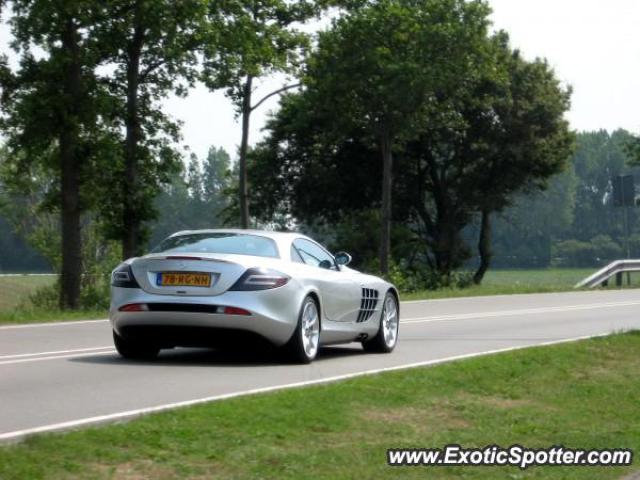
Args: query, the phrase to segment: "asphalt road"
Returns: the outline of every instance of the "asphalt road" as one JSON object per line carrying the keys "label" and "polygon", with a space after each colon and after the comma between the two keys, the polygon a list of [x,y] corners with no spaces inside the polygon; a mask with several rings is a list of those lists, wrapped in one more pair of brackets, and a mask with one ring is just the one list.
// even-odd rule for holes
{"label": "asphalt road", "polygon": [[73,428],[85,425],[131,417],[149,412],[244,394],[342,379],[362,374],[457,359],[463,357],[534,345],[555,343],[613,332],[640,328],[640,290],[627,290],[467,298],[402,303],[400,337],[396,350],[390,355],[365,354],[358,344],[323,349],[315,363],[306,366],[282,364],[272,357],[189,349],[179,349],[162,352],[158,360],[152,363],[131,362],[120,358],[112,348],[110,326],[106,320],[56,324],[0,327],[0,440],[17,440],[30,433]]}

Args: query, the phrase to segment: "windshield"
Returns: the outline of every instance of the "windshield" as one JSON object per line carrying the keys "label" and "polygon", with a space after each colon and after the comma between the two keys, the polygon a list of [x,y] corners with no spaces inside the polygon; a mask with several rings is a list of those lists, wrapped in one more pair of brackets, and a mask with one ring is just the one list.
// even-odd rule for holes
{"label": "windshield", "polygon": [[276,243],[270,238],[255,235],[231,233],[194,233],[170,237],[161,242],[157,247],[152,250],[152,253],[216,253],[246,255],[277,258],[279,257]]}

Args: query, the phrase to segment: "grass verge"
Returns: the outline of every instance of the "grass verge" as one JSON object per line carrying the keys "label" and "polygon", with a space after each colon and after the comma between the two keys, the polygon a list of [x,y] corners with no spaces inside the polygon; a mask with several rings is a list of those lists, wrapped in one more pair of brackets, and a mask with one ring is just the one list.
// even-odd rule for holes
{"label": "grass verge", "polygon": [[[540,269],[536,270],[494,270],[487,272],[482,284],[478,286],[473,285],[466,288],[447,288],[415,292],[402,295],[402,300],[412,300],[445,298],[510,294],[545,293],[568,291],[573,291],[576,283],[594,273],[596,269]],[[624,281],[624,288],[640,288],[640,275],[632,274],[630,287],[626,283],[626,275]],[[615,288],[613,279],[609,288]]]}
{"label": "grass verge", "polygon": [[47,310],[30,308],[24,309],[16,309],[4,311],[0,311],[0,325],[5,324],[16,324],[41,323],[81,320],[103,319],[108,317],[108,311],[104,310],[80,310],[76,311],[62,310]]}
{"label": "grass verge", "polygon": [[640,357],[640,333],[629,333],[574,343],[516,351],[436,366],[365,377],[339,383],[246,397],[152,415],[134,421],[63,434],[50,434],[30,438],[22,444],[0,448],[0,479],[75,478],[105,479],[138,478],[274,478],[283,479],[402,478],[459,478],[482,479],[506,478],[593,479],[618,478],[633,471],[634,467],[534,467],[524,472],[514,467],[386,467],[386,448],[432,448],[451,443],[480,447],[495,443],[504,447],[517,443],[528,447],[629,448],[640,451],[640,418],[638,412]]}
{"label": "grass verge", "polygon": [[106,318],[109,313],[105,310],[90,310],[66,311],[51,309],[37,308],[32,305],[30,298],[40,290],[53,286],[56,280],[56,276],[0,276],[0,324],[18,324],[93,319]]}
{"label": "grass verge", "polygon": [[52,286],[56,280],[56,276],[28,276],[6,276],[0,277],[0,312],[12,310],[29,301],[30,295],[34,294],[38,289]]}

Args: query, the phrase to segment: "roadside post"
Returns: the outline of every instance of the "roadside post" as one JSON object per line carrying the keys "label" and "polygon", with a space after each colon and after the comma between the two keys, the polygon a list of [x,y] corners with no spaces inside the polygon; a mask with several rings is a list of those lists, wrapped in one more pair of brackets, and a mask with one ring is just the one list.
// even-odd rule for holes
{"label": "roadside post", "polygon": [[[628,216],[629,208],[635,206],[635,187],[633,175],[619,175],[612,179],[613,195],[613,207],[622,207],[625,244],[625,258],[630,259],[629,232],[629,220]],[[622,286],[622,271],[616,275],[616,286]],[[630,285],[630,272],[627,272],[627,284]]]}

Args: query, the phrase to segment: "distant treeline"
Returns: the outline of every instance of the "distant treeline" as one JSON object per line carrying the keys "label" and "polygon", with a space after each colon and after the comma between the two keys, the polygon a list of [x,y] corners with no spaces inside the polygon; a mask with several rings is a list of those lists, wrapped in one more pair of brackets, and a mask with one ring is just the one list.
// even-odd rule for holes
{"label": "distant treeline", "polygon": [[599,266],[626,256],[625,240],[624,215],[628,215],[629,247],[631,257],[640,258],[640,230],[638,208],[615,208],[612,201],[612,178],[618,175],[633,174],[637,181],[640,174],[640,169],[629,166],[627,156],[628,146],[633,137],[626,130],[617,130],[611,133],[604,131],[578,133],[576,151],[567,170],[563,173],[553,177],[547,190],[531,195],[521,195],[516,198],[513,205],[496,218],[493,235],[495,256],[494,266],[500,268],[591,267]]}

